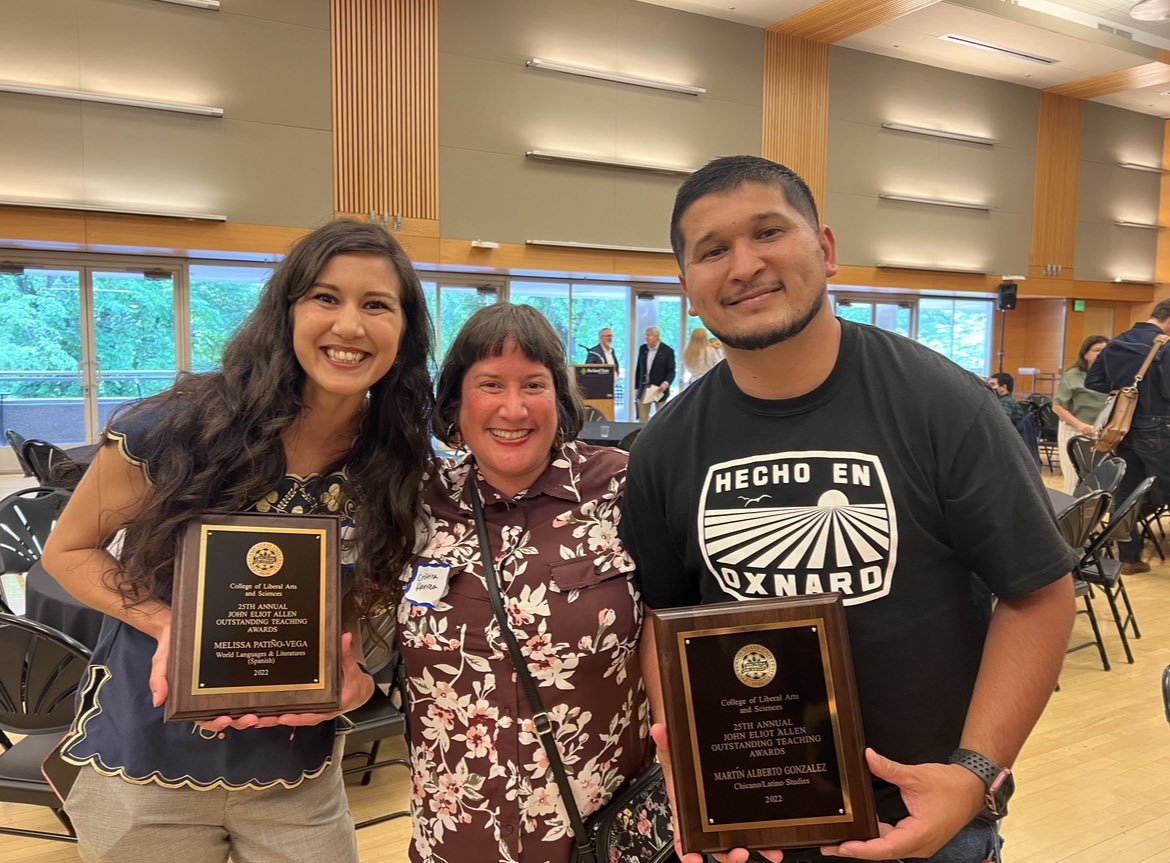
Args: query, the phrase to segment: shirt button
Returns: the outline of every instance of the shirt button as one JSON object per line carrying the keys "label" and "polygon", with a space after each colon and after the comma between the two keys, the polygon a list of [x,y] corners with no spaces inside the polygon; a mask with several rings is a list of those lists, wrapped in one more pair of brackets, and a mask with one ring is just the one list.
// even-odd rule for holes
{"label": "shirt button", "polygon": [[509,824],[505,824],[503,828],[503,832],[507,835],[511,836],[515,831],[514,825]]}

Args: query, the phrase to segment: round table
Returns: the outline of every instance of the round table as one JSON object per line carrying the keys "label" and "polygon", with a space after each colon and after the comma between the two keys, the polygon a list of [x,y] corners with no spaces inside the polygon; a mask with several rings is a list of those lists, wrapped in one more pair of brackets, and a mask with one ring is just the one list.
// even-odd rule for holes
{"label": "round table", "polygon": [[91,649],[96,645],[104,618],[103,614],[82,603],[71,595],[45,570],[38,560],[27,573],[25,590],[26,596],[25,616],[29,619],[51,626]]}

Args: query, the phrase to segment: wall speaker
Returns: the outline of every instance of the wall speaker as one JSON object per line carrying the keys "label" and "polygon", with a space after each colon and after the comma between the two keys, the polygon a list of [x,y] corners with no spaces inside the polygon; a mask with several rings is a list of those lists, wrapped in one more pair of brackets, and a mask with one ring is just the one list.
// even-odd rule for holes
{"label": "wall speaker", "polygon": [[997,309],[1001,311],[1009,311],[1017,308],[1018,298],[1018,285],[1010,282],[1003,282],[998,287]]}

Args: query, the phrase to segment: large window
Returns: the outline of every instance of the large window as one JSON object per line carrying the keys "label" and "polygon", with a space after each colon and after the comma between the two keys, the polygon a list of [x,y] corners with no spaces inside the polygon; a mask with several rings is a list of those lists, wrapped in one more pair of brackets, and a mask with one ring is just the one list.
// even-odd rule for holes
{"label": "large window", "polygon": [[257,305],[260,295],[271,274],[271,269],[259,267],[200,265],[192,264],[189,269],[190,292],[192,369],[197,372],[208,371],[220,367],[224,346],[232,334]]}
{"label": "large window", "polygon": [[835,312],[842,319],[874,326],[912,338],[946,356],[962,367],[980,376],[989,375],[993,335],[993,302],[989,299],[960,299],[906,295],[892,297],[838,290],[831,291]]}
{"label": "large window", "polygon": [[496,303],[498,299],[497,289],[489,285],[466,286],[445,284],[434,280],[422,280],[424,296],[435,327],[434,355],[438,366],[431,369],[432,376],[437,379],[438,370],[456,337],[469,318],[480,308]]}
{"label": "large window", "polygon": [[993,335],[993,306],[990,300],[965,300],[923,297],[918,302],[919,320],[917,340],[948,357],[957,364],[979,376],[986,377],[990,372],[990,360]]}

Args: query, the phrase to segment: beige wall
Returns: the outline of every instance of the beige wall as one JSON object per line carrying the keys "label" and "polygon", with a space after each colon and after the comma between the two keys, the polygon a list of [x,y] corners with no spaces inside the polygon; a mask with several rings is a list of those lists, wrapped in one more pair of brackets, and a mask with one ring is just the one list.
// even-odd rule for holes
{"label": "beige wall", "polygon": [[[653,247],[668,247],[668,220],[674,192],[682,178],[618,169],[526,160],[527,149],[563,151],[671,165],[699,166],[719,154],[760,151],[764,32],[760,30],[627,0],[497,0],[442,0],[440,7],[440,166],[441,234],[445,238],[521,243],[531,238]],[[697,97],[528,69],[524,63],[533,57],[706,87],[707,93]]]}
{"label": "beige wall", "polygon": [[1117,167],[1118,162],[1160,165],[1163,144],[1164,120],[1089,101],[1085,106],[1083,149],[1080,175],[1081,193],[1077,216],[1076,275],[1081,279],[1107,281],[1120,278],[1154,281],[1158,231],[1116,226],[1118,219],[1156,224],[1159,216],[1160,175]]}
{"label": "beige wall", "polygon": [[145,98],[223,107],[223,119],[29,96],[0,94],[0,198],[84,200],[144,209],[177,209],[225,214],[231,222],[288,226],[310,226],[332,216],[328,0],[233,0],[217,13],[161,3],[120,0],[5,0],[2,9],[4,48],[0,53],[0,79],[53,87],[91,90]]}
{"label": "beige wall", "polygon": [[[946,71],[876,55],[834,47],[830,77],[829,157],[825,217],[837,232],[841,263],[857,266],[897,263],[944,266],[998,274],[1027,272],[1039,101],[1038,91],[988,79]],[[992,147],[882,129],[883,121],[950,130],[995,139]],[[990,213],[879,200],[879,192],[984,203],[993,207]]]}

